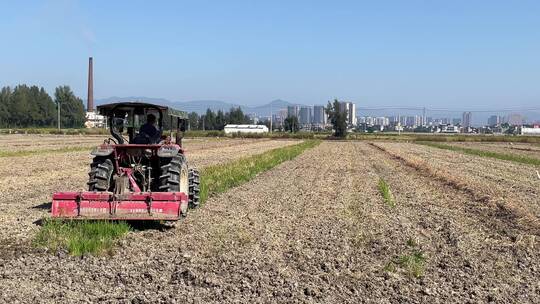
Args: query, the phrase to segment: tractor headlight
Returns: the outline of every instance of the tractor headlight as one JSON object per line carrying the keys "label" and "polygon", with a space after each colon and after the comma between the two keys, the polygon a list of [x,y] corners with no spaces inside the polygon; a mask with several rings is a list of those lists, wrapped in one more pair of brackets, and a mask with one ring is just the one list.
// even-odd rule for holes
{"label": "tractor headlight", "polygon": [[91,155],[98,156],[107,156],[111,154],[114,150],[114,148],[110,146],[104,145],[94,148],[91,152]]}
{"label": "tractor headlight", "polygon": [[158,157],[173,157],[177,155],[178,155],[179,150],[178,147],[174,146],[162,146],[162,147],[158,149],[157,153]]}

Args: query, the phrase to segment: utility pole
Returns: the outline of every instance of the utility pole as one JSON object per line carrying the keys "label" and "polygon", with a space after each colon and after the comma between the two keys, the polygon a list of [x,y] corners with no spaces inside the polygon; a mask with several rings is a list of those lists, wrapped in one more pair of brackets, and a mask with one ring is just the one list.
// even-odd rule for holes
{"label": "utility pole", "polygon": [[61,105],[59,101],[57,103],[57,123],[58,129],[59,131],[61,127],[60,116],[60,105]]}
{"label": "utility pole", "polygon": [[273,118],[272,109],[272,101],[270,104],[270,133],[272,133],[272,122]]}

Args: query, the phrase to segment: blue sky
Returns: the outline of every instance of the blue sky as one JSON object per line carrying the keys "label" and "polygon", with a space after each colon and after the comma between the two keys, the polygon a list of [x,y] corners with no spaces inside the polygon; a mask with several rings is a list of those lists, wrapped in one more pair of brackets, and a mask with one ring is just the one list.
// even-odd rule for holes
{"label": "blue sky", "polygon": [[160,97],[176,101],[215,99],[251,105],[264,103],[277,98],[307,104],[322,103],[334,97],[350,100],[366,106],[386,105],[477,108],[539,105],[540,99],[540,1],[410,1],[100,1],[0,1],[0,85],[33,84],[43,86],[50,92],[59,84],[68,84],[84,99],[86,88],[87,56],[93,56],[95,61],[95,98],[115,96],[137,96]]}

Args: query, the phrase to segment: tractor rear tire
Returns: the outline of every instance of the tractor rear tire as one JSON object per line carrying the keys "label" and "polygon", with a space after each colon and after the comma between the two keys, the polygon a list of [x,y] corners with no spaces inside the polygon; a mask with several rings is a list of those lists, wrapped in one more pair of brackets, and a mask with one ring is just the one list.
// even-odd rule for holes
{"label": "tractor rear tire", "polygon": [[89,191],[107,191],[111,189],[111,179],[114,170],[114,166],[111,160],[112,159],[100,157],[95,157],[91,165],[91,169],[89,173],[89,182],[88,180]]}
{"label": "tractor rear tire", "polygon": [[189,186],[188,170],[187,163],[183,155],[179,155],[171,158],[160,158],[160,165],[159,190],[161,192],[183,192],[188,194]]}
{"label": "tractor rear tire", "polygon": [[200,180],[199,171],[195,168],[190,168],[189,171],[189,207],[191,208],[195,208],[199,206],[200,204]]}

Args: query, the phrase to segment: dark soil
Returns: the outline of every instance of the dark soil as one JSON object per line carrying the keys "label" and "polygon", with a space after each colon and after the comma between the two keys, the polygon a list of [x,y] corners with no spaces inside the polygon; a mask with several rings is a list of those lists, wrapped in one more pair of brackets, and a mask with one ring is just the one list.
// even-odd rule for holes
{"label": "dark soil", "polygon": [[[16,241],[9,253],[0,257],[0,301],[11,303],[50,302],[173,303],[275,302],[324,303],[540,303],[540,251],[534,235],[514,224],[512,218],[493,222],[477,210],[483,206],[469,194],[429,177],[365,143],[353,142],[324,142],[319,146],[235,189],[212,198],[201,208],[191,213],[173,229],[163,231],[154,229],[131,232],[112,255],[77,258],[61,253],[39,251]],[[394,209],[385,203],[376,186],[381,177],[388,183],[396,201]],[[420,256],[416,264],[406,262]]]}

